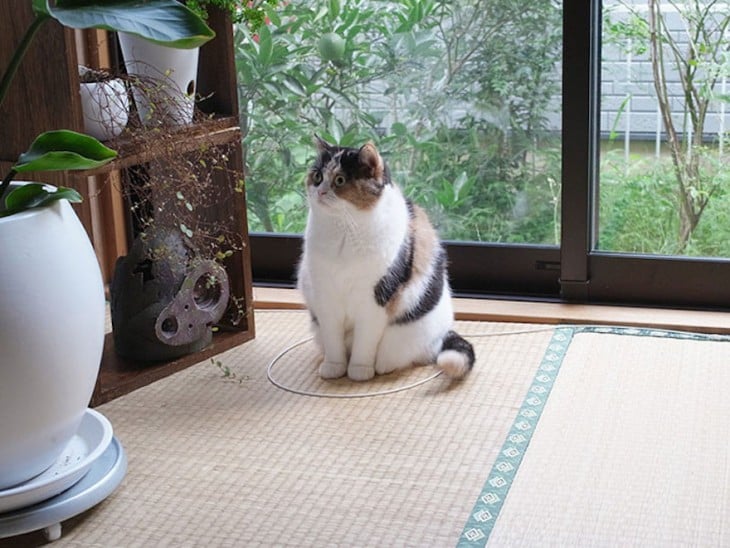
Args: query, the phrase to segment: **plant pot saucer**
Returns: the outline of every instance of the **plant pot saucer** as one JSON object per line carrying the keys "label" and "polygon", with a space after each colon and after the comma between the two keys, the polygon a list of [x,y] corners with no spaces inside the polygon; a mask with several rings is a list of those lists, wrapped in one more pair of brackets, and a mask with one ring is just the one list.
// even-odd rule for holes
{"label": "plant pot saucer", "polygon": [[11,537],[42,529],[48,540],[57,540],[61,535],[61,522],[84,512],[102,501],[116,489],[126,474],[127,466],[127,458],[122,446],[116,437],[112,438],[106,449],[91,465],[88,471],[80,480],[67,490],[51,498],[34,505],[15,510],[0,515],[0,538]]}
{"label": "plant pot saucer", "polygon": [[13,510],[30,506],[55,496],[78,482],[88,471],[92,465],[103,453],[112,441],[113,431],[111,424],[103,415],[96,411],[87,409],[76,433],[71,439],[53,464],[41,474],[23,483],[8,489],[0,490],[0,516]]}

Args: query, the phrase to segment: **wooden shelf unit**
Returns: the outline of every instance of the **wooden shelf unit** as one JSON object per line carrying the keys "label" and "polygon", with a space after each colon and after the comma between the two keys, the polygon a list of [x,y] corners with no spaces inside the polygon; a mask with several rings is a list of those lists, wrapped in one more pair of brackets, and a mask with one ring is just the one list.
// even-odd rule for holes
{"label": "wooden shelf unit", "polygon": [[[118,68],[121,60],[114,34],[99,30],[77,31],[63,27],[55,21],[49,21],[31,45],[0,112],[0,170],[6,170],[41,132],[61,128],[83,131],[77,64],[81,62],[89,66]],[[91,405],[96,406],[248,341],[255,336],[251,269],[246,212],[245,192],[230,192],[232,199],[205,213],[226,224],[226,229],[241,235],[242,249],[225,261],[232,294],[241,299],[244,317],[237,325],[225,325],[214,335],[212,344],[202,351],[169,362],[141,363],[121,359],[114,351],[112,334],[107,335],[100,372]],[[243,156],[241,146],[232,25],[224,12],[211,9],[209,23],[217,36],[201,48],[196,92],[205,99],[196,106],[209,117],[204,121],[180,128],[176,145],[182,153],[194,150],[201,141],[218,145],[230,145],[231,151],[227,156],[227,170],[220,170],[212,175],[216,184],[231,190],[237,183],[231,172],[243,173]],[[120,154],[118,159],[102,169],[84,172],[30,174],[24,178],[75,188],[86,199],[75,208],[95,247],[107,283],[117,257],[124,254],[131,241],[120,211],[123,201],[119,192],[109,188],[120,180],[119,172],[154,160],[158,153],[148,142],[143,148],[122,140],[113,144]],[[0,3],[0,67],[5,67],[33,16],[28,0],[6,0]]]}
{"label": "wooden shelf unit", "polygon": [[104,353],[104,362],[99,374],[96,387],[91,402],[92,407],[97,406],[145,386],[197,363],[206,361],[220,353],[235,347],[252,338],[253,334],[248,337],[241,332],[224,332],[214,335],[212,344],[201,351],[173,360],[165,362],[135,362],[119,357],[114,350],[113,334],[106,335]]}
{"label": "wooden shelf unit", "polygon": [[[191,126],[183,126],[170,132],[166,139],[176,138],[175,151],[181,155],[196,150],[201,144],[210,145],[222,145],[240,142],[241,132],[236,119],[230,116],[219,118],[211,118],[197,123]],[[97,169],[82,173],[91,176],[96,176],[147,163],[153,160],[159,155],[167,152],[161,149],[157,149],[154,142],[148,142],[144,148],[130,140],[121,139],[113,143],[113,147],[118,153],[117,159]],[[161,145],[166,147],[167,141]]]}

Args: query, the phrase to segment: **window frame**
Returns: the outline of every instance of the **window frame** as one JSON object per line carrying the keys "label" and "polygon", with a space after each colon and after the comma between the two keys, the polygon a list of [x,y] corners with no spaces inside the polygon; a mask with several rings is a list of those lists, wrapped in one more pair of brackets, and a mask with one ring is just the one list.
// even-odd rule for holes
{"label": "window frame", "polygon": [[[568,302],[642,305],[710,309],[724,309],[730,306],[730,260],[656,256],[596,251],[598,221],[600,78],[602,1],[598,0],[563,0],[561,207],[561,246],[553,246],[446,242],[451,282],[455,295],[476,297],[501,297]],[[294,287],[302,240],[300,235],[251,233],[250,237],[254,284]]]}

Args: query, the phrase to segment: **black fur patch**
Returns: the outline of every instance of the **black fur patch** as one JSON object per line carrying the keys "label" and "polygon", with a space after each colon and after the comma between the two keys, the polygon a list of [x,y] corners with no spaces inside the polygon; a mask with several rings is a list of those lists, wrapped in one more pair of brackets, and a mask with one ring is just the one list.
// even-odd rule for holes
{"label": "black fur patch", "polygon": [[[412,221],[415,217],[415,211],[413,202],[409,199],[407,198],[405,199],[409,217]],[[388,177],[388,181],[390,182],[390,180]],[[388,176],[389,178],[389,173]]]}
{"label": "black fur patch", "polygon": [[[390,185],[392,184],[392,181],[389,167],[388,166],[383,159],[383,180],[382,182],[383,186]],[[412,218],[413,212],[412,203],[408,199],[408,204],[411,215]]]}
{"label": "black fur patch", "polygon": [[339,158],[339,165],[349,178],[353,179],[360,178],[366,178],[369,174],[365,173],[364,167],[359,163],[358,149],[344,148],[337,149],[342,152]]}
{"label": "black fur patch", "polygon": [[398,255],[384,276],[380,278],[374,289],[375,300],[379,306],[385,306],[397,292],[400,287],[408,282],[412,276],[414,249],[414,242],[413,235],[410,233],[401,245]]}
{"label": "black fur patch", "polygon": [[332,154],[327,151],[322,151],[318,156],[315,162],[314,167],[315,169],[320,170],[324,168],[332,159]]}
{"label": "black fur patch", "polygon": [[[390,266],[387,272],[378,282],[374,290],[375,300],[379,306],[385,306],[396,293],[401,286],[406,284],[410,279],[412,275],[414,252],[414,237],[411,231],[402,244],[395,260]],[[405,200],[408,210],[409,218],[413,219],[415,215],[413,203],[409,200]]]}
{"label": "black fur patch", "polygon": [[404,324],[412,322],[421,318],[434,309],[440,300],[443,293],[446,262],[446,256],[443,249],[439,247],[434,267],[425,290],[416,305],[394,321],[397,324]]}
{"label": "black fur patch", "polygon": [[449,331],[444,337],[441,351],[450,350],[454,350],[466,356],[468,363],[468,369],[472,370],[475,360],[475,353],[472,345],[457,333],[453,331]]}

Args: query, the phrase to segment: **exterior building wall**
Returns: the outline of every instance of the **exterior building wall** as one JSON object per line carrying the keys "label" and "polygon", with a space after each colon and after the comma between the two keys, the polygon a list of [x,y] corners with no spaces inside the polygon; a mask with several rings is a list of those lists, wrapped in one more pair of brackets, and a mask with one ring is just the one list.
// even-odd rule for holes
{"label": "exterior building wall", "polygon": [[[630,52],[633,44],[629,42],[622,44],[604,42],[602,50],[601,99],[601,131],[604,136],[613,131],[620,133],[630,132],[632,139],[655,139],[658,130],[663,137],[664,130],[659,114],[648,44],[644,53]],[[705,138],[712,141],[719,133],[730,131],[730,103],[719,98],[711,102],[705,125]],[[673,67],[666,74],[668,89],[672,99],[675,127],[682,133],[690,130],[688,121],[683,120],[684,95],[678,71],[668,62],[666,67]],[[668,3],[663,7],[668,27],[684,52],[690,47],[690,41],[683,20]],[[604,0],[604,11],[609,11],[612,21],[628,21],[629,10],[616,0]],[[713,93],[728,95],[730,91],[730,77],[718,81]],[[647,14],[646,2],[634,0],[634,4],[641,14]],[[730,4],[723,3],[715,8],[723,16],[730,8]],[[730,44],[730,32],[726,38]],[[730,64],[730,53],[726,62]]]}

